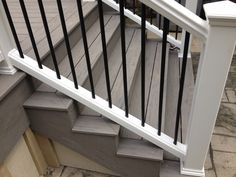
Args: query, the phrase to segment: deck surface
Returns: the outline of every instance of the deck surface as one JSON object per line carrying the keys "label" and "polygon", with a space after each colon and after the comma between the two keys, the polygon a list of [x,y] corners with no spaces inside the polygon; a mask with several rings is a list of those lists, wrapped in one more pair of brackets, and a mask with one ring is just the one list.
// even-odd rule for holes
{"label": "deck surface", "polygon": [[[32,47],[31,48],[31,44],[23,15],[21,10],[20,5],[18,0],[8,0],[7,2],[9,7],[18,36],[24,52],[28,53]],[[46,35],[43,26],[43,24],[40,12],[37,1],[35,0],[25,0],[25,3],[29,18],[36,42],[38,44],[46,38]],[[56,30],[60,26],[60,22],[58,10],[56,1],[52,0],[46,0],[48,1],[43,1],[46,15],[50,31],[52,32]],[[69,26],[71,22],[70,21],[72,17],[78,13],[76,7],[76,1],[74,0],[65,0],[67,1],[62,1],[64,13],[67,25]],[[52,40],[55,41],[57,37],[53,36],[52,35]],[[86,6],[86,3],[83,3],[83,6]],[[72,21],[73,24],[76,21]],[[59,31],[60,34],[63,31]]]}

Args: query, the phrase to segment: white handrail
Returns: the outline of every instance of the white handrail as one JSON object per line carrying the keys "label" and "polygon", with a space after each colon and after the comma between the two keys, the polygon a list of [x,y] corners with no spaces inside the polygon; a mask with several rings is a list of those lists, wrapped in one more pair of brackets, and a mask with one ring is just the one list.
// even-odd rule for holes
{"label": "white handrail", "polygon": [[[140,25],[141,25],[141,19],[138,15],[132,14],[134,13],[127,9],[124,9],[124,15],[131,19],[132,20]],[[151,24],[147,21],[146,22],[146,28],[160,37],[162,37],[163,33],[163,31],[159,29],[159,28]],[[102,0],[103,2],[112,8],[119,12],[119,4],[116,3],[112,0]],[[181,41],[179,40],[177,40],[173,37],[169,35],[168,36],[167,38],[168,42],[169,42],[179,48],[181,47]]]}
{"label": "white handrail", "polygon": [[191,33],[204,40],[206,40],[206,39],[208,35],[208,28],[209,30],[208,23],[204,20],[203,20],[195,14],[177,2],[173,0],[139,0],[143,3],[157,12],[167,18],[174,23],[179,26]]}
{"label": "white handrail", "polygon": [[112,104],[112,108],[109,107],[107,101],[100,97],[96,95],[96,97],[94,100],[91,96],[91,92],[79,86],[79,90],[74,88],[74,83],[61,75],[61,79],[57,79],[55,71],[52,70],[43,65],[43,69],[39,69],[37,62],[33,59],[25,55],[23,60],[19,55],[19,53],[16,49],[12,49],[8,55],[14,65],[18,68],[22,70],[46,84],[66,95],[85,105],[115,122],[119,124],[140,136],[154,144],[166,150],[176,156],[180,158],[184,158],[186,153],[186,146],[178,141],[176,146],[173,142],[173,138],[163,133],[162,133],[160,137],[157,133],[157,129],[147,124],[143,127],[141,124],[141,120],[129,114],[129,118],[126,117],[124,111]]}

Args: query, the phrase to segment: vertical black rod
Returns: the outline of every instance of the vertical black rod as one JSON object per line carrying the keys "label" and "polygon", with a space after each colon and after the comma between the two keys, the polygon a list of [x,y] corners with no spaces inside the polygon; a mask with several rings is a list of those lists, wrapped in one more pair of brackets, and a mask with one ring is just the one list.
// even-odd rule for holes
{"label": "vertical black rod", "polygon": [[163,35],[162,48],[161,65],[160,81],[160,85],[159,100],[159,105],[158,126],[158,135],[161,135],[162,117],[163,107],[163,97],[164,87],[165,71],[166,56],[167,40],[167,36],[169,32],[169,20],[166,18],[164,18]]}
{"label": "vertical black rod", "polygon": [[100,27],[102,43],[103,52],[104,64],[106,80],[107,91],[108,97],[108,103],[110,108],[112,108],[112,103],[111,90],[110,85],[109,70],[108,63],[106,43],[105,31],[103,12],[103,7],[102,0],[98,0],[99,19],[100,23]]}
{"label": "vertical black rod", "polygon": [[136,11],[135,13],[136,6],[135,8],[136,4],[136,0],[133,0],[133,6],[132,4],[133,8],[133,12],[135,15]]}
{"label": "vertical black rod", "polygon": [[174,142],[175,146],[177,144],[178,136],[179,127],[180,117],[181,111],[182,101],[184,86],[186,70],[186,68],[188,57],[189,42],[190,38],[190,33],[188,32],[186,32],[184,47],[183,58],[182,63],[181,74],[180,81],[180,85],[178,97],[177,111],[176,118],[175,132],[174,137]]}
{"label": "vertical black rod", "polygon": [[153,16],[152,15],[153,11],[150,7],[150,17],[151,15],[150,20],[150,24],[153,24]]}
{"label": "vertical black rod", "polygon": [[27,28],[31,41],[33,48],[38,64],[39,68],[42,69],[42,66],[40,58],[36,44],[32,29],[30,23],[27,12],[25,5],[24,0],[20,0],[20,4],[22,11],[25,21]]}
{"label": "vertical black rod", "polygon": [[80,23],[82,35],[84,46],[85,55],[86,59],[87,67],[89,77],[92,96],[94,99],[95,97],[95,92],[93,80],[91,65],[90,60],[89,52],[88,48],[86,32],[84,20],[82,7],[81,0],[77,0],[77,5],[80,21]]}
{"label": "vertical black rod", "polygon": [[159,15],[159,19],[158,26],[160,30],[161,28],[162,17],[160,13]]}
{"label": "vertical black rod", "polygon": [[175,39],[179,38],[178,37],[178,34],[179,28],[177,24],[176,26]]}
{"label": "vertical black rod", "polygon": [[128,105],[128,97],[127,80],[127,76],[126,59],[126,52],[125,35],[125,25],[124,8],[124,0],[120,0],[120,22],[121,42],[122,58],[123,77],[124,94],[125,108],[125,116],[128,117],[129,110]]}
{"label": "vertical black rod", "polygon": [[145,51],[146,33],[146,7],[142,2],[141,11],[141,110],[142,122],[142,126],[146,125],[145,124]]}
{"label": "vertical black rod", "polygon": [[6,0],[2,0],[3,5],[8,21],[11,31],[13,35],[13,37],[15,41],[19,54],[21,58],[24,58],[23,52],[18,38],[14,25],[12,18],[10,14],[10,13]]}
{"label": "vertical black rod", "polygon": [[74,83],[75,88],[78,89],[78,84],[76,75],[73,61],[70,45],[68,36],[67,31],[66,25],[64,17],[64,14],[62,6],[61,0],[57,0],[57,4],[60,17],[62,28],[64,36],[68,56],[71,69]]}
{"label": "vertical black rod", "polygon": [[42,0],[38,0],[38,3],[42,19],[45,31],[47,37],[48,43],[50,50],[51,55],[53,60],[54,66],[56,73],[58,79],[61,79],[59,70],[58,65],[56,58],[56,57],[52,41],[48,25],[47,20],[45,13],[45,12]]}

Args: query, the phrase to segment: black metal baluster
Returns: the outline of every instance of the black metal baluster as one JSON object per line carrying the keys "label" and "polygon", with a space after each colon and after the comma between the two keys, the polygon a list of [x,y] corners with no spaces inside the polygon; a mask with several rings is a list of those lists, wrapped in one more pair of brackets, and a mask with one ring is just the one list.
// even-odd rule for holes
{"label": "black metal baluster", "polygon": [[14,41],[15,39],[16,46],[18,50],[19,54],[21,58],[24,58],[23,52],[18,38],[14,25],[12,18],[10,14],[10,13],[6,0],[2,0],[3,5],[8,21],[11,31],[13,35]]}
{"label": "black metal baluster", "polygon": [[128,117],[129,110],[128,103],[128,97],[127,80],[127,76],[126,59],[126,52],[125,35],[125,25],[124,8],[124,0],[120,0],[120,22],[121,42],[122,58],[123,77],[124,94],[125,108],[125,116]]}
{"label": "black metal baluster", "polygon": [[48,25],[47,20],[45,13],[45,12],[42,0],[38,0],[38,3],[42,19],[45,31],[47,37],[48,43],[50,50],[51,55],[53,60],[54,66],[56,73],[58,79],[62,79],[61,78],[57,62],[55,53],[51,37]]}
{"label": "black metal baluster", "polygon": [[82,7],[81,0],[77,0],[77,5],[80,21],[80,23],[82,35],[84,46],[84,48],[86,60],[88,73],[90,82],[92,97],[95,98],[95,92],[93,80],[91,65],[90,60],[89,52],[88,48],[86,32],[84,20]]}
{"label": "black metal baluster", "polygon": [[60,17],[62,28],[64,36],[68,56],[71,69],[74,83],[75,88],[78,89],[78,84],[76,75],[75,71],[74,64],[71,51],[69,40],[68,36],[67,31],[64,15],[63,9],[62,6],[61,0],[57,0],[57,4]]}
{"label": "black metal baluster", "polygon": [[143,3],[141,7],[141,110],[142,122],[142,126],[146,125],[145,124],[145,51],[146,33],[146,7]]}
{"label": "black metal baluster", "polygon": [[177,144],[178,136],[179,127],[180,117],[181,111],[182,101],[184,86],[186,70],[186,68],[188,57],[189,43],[190,37],[190,33],[188,32],[186,32],[185,39],[184,48],[182,64],[181,73],[180,81],[180,85],[178,97],[177,111],[176,118],[175,132],[174,137],[174,144]]}
{"label": "black metal baluster", "polygon": [[150,24],[153,24],[153,19],[152,15],[153,11],[150,7],[150,17],[151,15],[150,20]]}
{"label": "black metal baluster", "polygon": [[104,64],[106,80],[107,89],[108,99],[109,107],[112,108],[112,103],[111,90],[110,85],[109,70],[108,63],[106,43],[105,31],[104,27],[105,28],[104,24],[103,9],[102,0],[98,0],[99,19],[100,23],[100,27],[102,43],[103,52]]}
{"label": "black metal baluster", "polygon": [[164,86],[165,70],[166,56],[167,40],[167,36],[169,32],[169,20],[166,18],[164,18],[163,35],[162,44],[162,48],[161,65],[160,81],[160,85],[159,100],[159,105],[158,126],[158,135],[161,135],[162,120],[163,106],[163,98]]}
{"label": "black metal baluster", "polygon": [[162,17],[160,13],[159,15],[158,28],[161,29]]}
{"label": "black metal baluster", "polygon": [[132,6],[134,15],[136,13],[135,9],[136,9],[135,5],[136,7],[136,0],[133,0]]}
{"label": "black metal baluster", "polygon": [[39,68],[42,69],[42,66],[40,58],[36,44],[32,29],[30,23],[27,12],[25,5],[24,0],[20,0],[20,4],[21,8],[25,21],[27,28],[30,38],[33,48],[36,58],[36,59],[38,63]]}

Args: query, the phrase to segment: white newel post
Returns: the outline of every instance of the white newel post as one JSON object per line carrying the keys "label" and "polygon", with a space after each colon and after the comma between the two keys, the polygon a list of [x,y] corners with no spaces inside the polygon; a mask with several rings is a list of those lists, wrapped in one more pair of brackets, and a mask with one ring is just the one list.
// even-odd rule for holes
{"label": "white newel post", "polygon": [[2,1],[0,1],[0,74],[13,74],[17,71],[16,70],[11,64],[8,58],[8,52],[14,48],[15,48],[14,44],[9,27],[9,26],[6,19],[5,13],[3,8]]}
{"label": "white newel post", "polygon": [[199,176],[204,176],[204,164],[217,116],[223,92],[231,62],[236,42],[236,4],[229,1],[222,1],[204,5],[204,9],[209,23],[209,33],[206,41],[203,47],[204,48],[201,54],[195,88],[190,117],[189,125],[187,133],[186,146],[187,144],[187,152],[186,157],[182,160],[181,173],[183,174]]}

